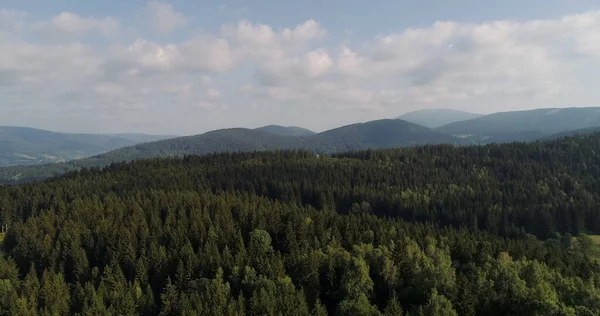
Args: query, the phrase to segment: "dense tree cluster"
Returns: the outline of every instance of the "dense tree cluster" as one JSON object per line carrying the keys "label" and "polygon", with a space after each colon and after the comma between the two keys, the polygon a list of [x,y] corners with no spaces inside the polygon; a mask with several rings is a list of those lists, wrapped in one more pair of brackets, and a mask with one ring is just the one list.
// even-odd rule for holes
{"label": "dense tree cluster", "polygon": [[344,153],[329,157],[301,151],[219,154],[114,164],[105,169],[84,169],[46,182],[0,187],[0,222],[9,228],[3,239],[0,260],[0,315],[138,315],[600,315],[600,268],[595,261],[595,245],[584,233],[600,232],[600,134],[538,143],[491,145],[472,147],[435,146]]}

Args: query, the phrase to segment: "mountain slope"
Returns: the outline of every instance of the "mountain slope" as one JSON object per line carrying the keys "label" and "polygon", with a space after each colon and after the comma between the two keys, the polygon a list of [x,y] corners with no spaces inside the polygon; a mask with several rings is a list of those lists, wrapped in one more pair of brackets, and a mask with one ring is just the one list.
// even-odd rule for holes
{"label": "mountain slope", "polygon": [[151,139],[156,140],[164,136],[132,134],[107,135],[95,134],[69,134],[24,127],[0,126],[0,166],[22,164],[35,164],[66,161],[90,156],[122,147],[136,144]]}
{"label": "mountain slope", "polygon": [[260,131],[267,132],[280,135],[289,136],[307,136],[314,135],[315,132],[301,127],[293,126],[267,125],[269,126],[265,126],[254,129]]}
{"label": "mountain slope", "polygon": [[116,162],[147,158],[206,154],[216,152],[224,152],[257,151],[287,149],[300,149],[312,151],[316,153],[332,153],[359,149],[403,147],[421,144],[461,143],[461,139],[443,134],[434,130],[401,120],[379,120],[365,123],[353,124],[310,136],[288,136],[257,130],[239,128],[214,131],[199,135],[183,137],[140,144],[119,149],[88,158],[61,164],[42,166],[18,166],[10,168],[0,168],[0,180],[8,181],[19,180],[41,179],[84,167],[106,166],[111,163]]}
{"label": "mountain slope", "polygon": [[426,109],[405,113],[397,118],[400,119],[430,128],[436,128],[451,123],[473,119],[482,116],[481,114],[472,113],[468,112],[450,109]]}
{"label": "mountain slope", "polygon": [[355,150],[373,148],[381,148],[402,147],[425,144],[460,143],[460,138],[452,137],[425,127],[399,119],[384,119],[368,122],[349,125],[323,132],[314,136],[314,139],[319,140],[319,144],[329,144],[336,147],[333,151],[340,151]]}
{"label": "mountain slope", "polygon": [[595,107],[592,108],[537,109],[537,110],[503,112],[482,116],[475,119],[447,124],[436,129],[447,134],[459,136],[474,142],[483,142],[496,141],[493,139],[503,139],[506,141],[524,141],[542,138],[549,135],[566,131],[592,127],[600,126],[600,108]]}
{"label": "mountain slope", "polygon": [[600,107],[592,107],[588,108],[541,109],[534,110],[503,112],[496,113],[465,121],[451,123],[440,127],[437,130],[447,133],[457,134],[480,133],[504,133],[509,131],[514,132],[537,131],[544,133],[557,133],[565,131],[591,127],[600,126]]}

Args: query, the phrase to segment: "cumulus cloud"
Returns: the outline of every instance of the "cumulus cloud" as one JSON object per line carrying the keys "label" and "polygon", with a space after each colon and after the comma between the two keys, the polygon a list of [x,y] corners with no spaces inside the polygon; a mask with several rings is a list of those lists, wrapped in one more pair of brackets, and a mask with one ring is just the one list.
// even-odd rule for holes
{"label": "cumulus cloud", "polygon": [[241,59],[253,59],[254,61],[263,59],[274,60],[293,56],[296,54],[301,54],[307,49],[308,45],[324,37],[326,33],[315,20],[308,20],[298,25],[292,29],[286,28],[282,30],[274,30],[271,26],[263,24],[255,23],[243,20],[235,25],[224,25],[221,29],[221,35],[232,43],[237,55]]}
{"label": "cumulus cloud", "polygon": [[269,86],[296,85],[300,85],[308,80],[322,77],[328,74],[334,64],[332,59],[326,50],[322,49],[318,49],[304,54],[305,55],[276,59],[269,59],[263,62],[257,69],[256,76],[262,84]]}
{"label": "cumulus cloud", "polygon": [[177,29],[186,26],[192,20],[184,14],[174,9],[172,5],[166,2],[152,1],[148,3],[145,11],[147,19],[152,26],[155,32],[161,35],[169,34]]}
{"label": "cumulus cloud", "polygon": [[127,46],[113,46],[104,61],[103,68],[107,76],[127,75],[132,76],[146,76],[170,73],[203,73],[223,72],[232,68],[236,61],[233,55],[228,42],[222,39],[209,36],[198,36],[180,43],[162,44],[144,39],[138,39]]}
{"label": "cumulus cloud", "polygon": [[[408,29],[400,33],[378,36],[358,47],[341,46],[332,71],[329,58],[318,59],[316,52],[312,57],[313,63],[301,63],[301,58],[278,61],[259,69],[258,79],[267,86],[282,85],[314,96],[314,101],[331,104],[336,102],[345,106],[370,107],[375,110],[385,106],[442,107],[448,104],[473,107],[473,102],[488,102],[491,110],[503,110],[497,107],[498,100],[529,103],[531,98],[541,98],[540,102],[531,106],[561,106],[550,101],[555,96],[566,96],[576,84],[579,76],[592,62],[597,68],[600,60],[598,35],[600,31],[600,12],[591,12],[552,20],[542,20],[521,22],[501,21],[482,23],[437,22],[429,27]],[[300,68],[307,74],[313,73],[300,84],[289,78],[299,78]],[[320,81],[313,79],[327,73],[337,75]],[[322,73],[318,69],[328,69]]]}
{"label": "cumulus cloud", "polygon": [[[111,36],[125,27],[114,17],[83,17],[74,13],[64,12],[43,20],[34,21],[24,12],[0,10],[0,25],[5,33],[0,39],[0,90],[7,103],[43,107],[55,113],[74,113],[80,110],[116,115],[122,111],[148,111],[148,120],[163,119],[166,109],[186,119],[193,113],[219,113],[229,110],[244,111],[251,106],[257,109],[301,109],[306,113],[329,108],[349,120],[395,116],[405,111],[427,107],[451,107],[480,112],[488,112],[529,107],[587,105],[600,101],[594,94],[592,77],[600,68],[600,10],[555,19],[526,21],[495,21],[480,23],[441,21],[425,27],[407,29],[401,32],[376,36],[349,44],[328,36],[326,30],[314,19],[280,28],[245,20],[223,26],[216,32],[200,32],[178,39],[141,37],[128,41],[111,41]],[[165,35],[190,24],[191,20],[168,4],[153,1],[146,9],[158,34]],[[73,41],[38,42],[26,32],[40,31]],[[240,116],[239,121],[228,123],[231,116],[219,118],[227,124],[238,125],[244,118],[257,120],[269,116],[259,112],[255,117]],[[86,39],[87,34],[101,35],[107,39],[106,44]],[[14,105],[9,113],[19,115]],[[290,122],[301,126],[305,122]]]}

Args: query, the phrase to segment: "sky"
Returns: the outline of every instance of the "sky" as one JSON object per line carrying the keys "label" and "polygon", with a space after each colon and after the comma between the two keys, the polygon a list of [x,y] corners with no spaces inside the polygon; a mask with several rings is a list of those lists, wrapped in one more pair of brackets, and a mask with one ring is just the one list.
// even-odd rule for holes
{"label": "sky", "polygon": [[522,0],[488,1],[480,0],[362,1],[354,0],[152,1],[0,0],[0,125],[25,126],[63,132],[108,133],[134,132],[156,134],[191,135],[222,128],[239,127],[252,128],[270,124],[300,126],[319,131],[357,122],[396,117],[406,112],[422,109],[449,108],[485,114],[502,111],[539,108],[582,106],[600,106],[600,95],[597,90],[600,67],[600,3],[596,0]]}

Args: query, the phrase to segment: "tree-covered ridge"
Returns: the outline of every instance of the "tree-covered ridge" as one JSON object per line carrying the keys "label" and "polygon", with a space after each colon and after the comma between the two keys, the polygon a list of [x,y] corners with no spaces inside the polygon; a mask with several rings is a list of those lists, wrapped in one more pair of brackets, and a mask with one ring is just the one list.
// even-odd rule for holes
{"label": "tree-covered ridge", "polygon": [[244,152],[295,149],[300,149],[318,153],[327,153],[374,148],[385,148],[402,147],[426,144],[461,143],[461,139],[438,132],[415,124],[400,120],[379,120],[369,122],[349,125],[321,133],[304,136],[295,136],[270,130],[234,128],[208,132],[200,135],[181,137],[136,145],[122,148],[85,159],[58,164],[52,164],[40,166],[16,166],[8,168],[0,168],[0,183],[22,182],[32,180],[37,180],[59,175],[71,170],[77,170],[84,167],[103,167],[111,163],[147,158],[192,155],[203,155],[218,152]]}
{"label": "tree-covered ridge", "polygon": [[594,245],[588,237],[578,234],[598,232],[600,152],[600,134],[537,143],[492,145],[472,147],[435,146],[354,152],[325,157],[302,151],[219,154],[113,164],[104,170],[87,169],[40,183],[0,188],[0,219],[10,228],[4,238],[0,263],[0,308],[6,315],[65,314],[96,315],[406,315],[596,315],[600,313],[600,269],[593,259]]}

